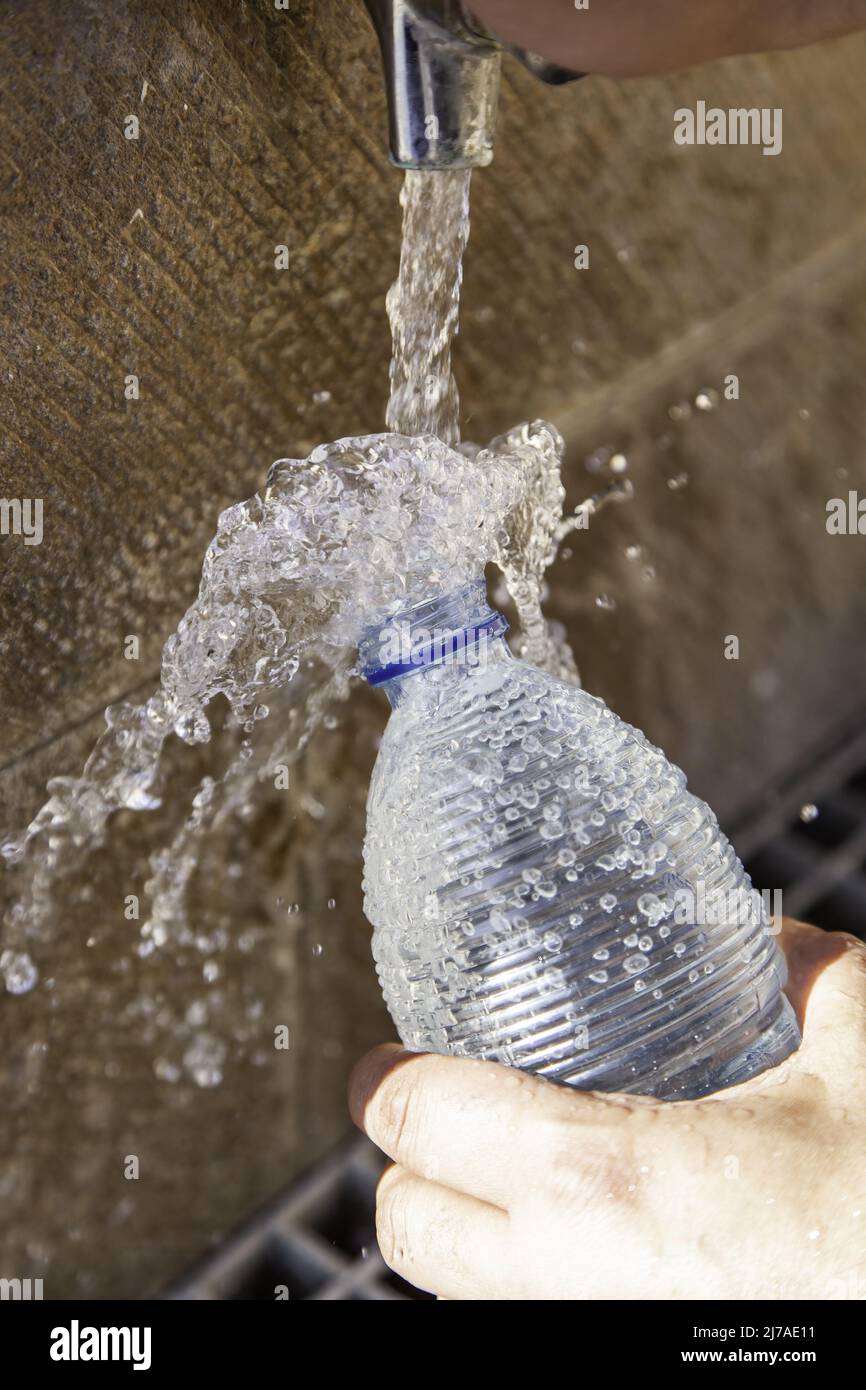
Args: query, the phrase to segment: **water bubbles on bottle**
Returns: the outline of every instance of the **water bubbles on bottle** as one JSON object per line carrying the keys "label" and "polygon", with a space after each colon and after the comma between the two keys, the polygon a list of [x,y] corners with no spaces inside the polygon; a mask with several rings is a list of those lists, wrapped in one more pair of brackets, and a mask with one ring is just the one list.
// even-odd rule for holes
{"label": "water bubbles on bottle", "polygon": [[664,906],[659,896],[652,892],[647,892],[640,895],[637,900],[638,911],[647,918],[652,926],[664,916]]}
{"label": "water bubbles on bottle", "polygon": [[650,962],[647,956],[641,953],[636,953],[623,959],[623,969],[630,974],[635,974],[645,969],[649,966]]}

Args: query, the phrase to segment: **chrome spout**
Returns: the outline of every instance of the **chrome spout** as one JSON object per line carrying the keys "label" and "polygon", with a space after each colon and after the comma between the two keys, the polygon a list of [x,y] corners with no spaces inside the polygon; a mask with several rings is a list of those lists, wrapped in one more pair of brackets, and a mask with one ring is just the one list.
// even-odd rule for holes
{"label": "chrome spout", "polygon": [[503,51],[511,52],[538,77],[547,82],[559,83],[580,76],[556,67],[533,54],[503,44],[474,21],[460,0],[365,0],[381,45],[388,96],[391,161],[400,168],[441,169],[484,166],[492,160],[501,57]]}

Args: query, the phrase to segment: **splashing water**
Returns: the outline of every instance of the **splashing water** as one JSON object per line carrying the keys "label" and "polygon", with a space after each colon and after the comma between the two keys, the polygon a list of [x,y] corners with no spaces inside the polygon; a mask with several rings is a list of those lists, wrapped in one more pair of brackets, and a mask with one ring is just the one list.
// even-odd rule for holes
{"label": "splashing water", "polygon": [[[264,492],[224,512],[203,564],[199,595],[164,648],[160,688],[142,705],[120,704],[106,710],[106,728],[78,778],[52,778],[48,799],[21,839],[2,846],[6,861],[24,869],[23,897],[5,925],[3,965],[10,988],[22,992],[30,978],[26,941],[40,938],[52,915],[53,888],[72,865],[102,842],[112,812],[153,810],[160,802],[155,786],[163,747],[170,733],[192,745],[210,740],[209,706],[221,695],[228,703],[233,721],[247,736],[222,779],[204,778],[181,831],[152,867],[150,915],[141,927],[143,954],[188,931],[183,911],[184,889],[196,862],[196,846],[218,818],[229,814],[251,794],[264,771],[298,756],[331,700],[347,695],[357,642],[363,627],[430,593],[469,582],[489,560],[501,568],[521,619],[525,651],[535,663],[560,672],[570,668],[567,652],[550,637],[540,609],[541,580],[561,521],[563,490],[559,475],[563,441],[552,426],[527,424],[471,454],[457,452],[432,436],[376,435],[319,446],[306,460],[282,459],[272,466]],[[286,721],[287,705],[295,708],[294,723]]]}
{"label": "splashing water", "polygon": [[[12,994],[27,994],[52,960],[52,942],[60,929],[62,893],[72,874],[106,842],[110,818],[117,813],[147,814],[175,795],[165,785],[163,750],[172,735],[190,746],[218,742],[221,709],[232,750],[222,771],[207,768],[171,841],[151,854],[135,951],[144,962],[170,945],[207,951],[214,944],[188,919],[187,891],[207,843],[254,807],[275,768],[295,764],[334,701],[348,698],[352,685],[361,629],[432,593],[470,582],[488,562],[500,568],[520,621],[519,653],[537,666],[576,680],[573,658],[562,638],[551,633],[540,609],[544,574],[565,534],[580,525],[579,511],[563,519],[562,440],[553,425],[524,424],[482,447],[460,444],[450,349],[457,323],[462,257],[468,231],[468,174],[410,174],[403,189],[404,239],[398,280],[387,298],[395,345],[386,433],[321,445],[305,460],[283,459],[272,465],[264,491],[226,510],[204,558],[199,594],[164,647],[159,688],[142,704],[121,703],[106,709],[106,726],[79,776],[49,780],[48,798],[23,835],[0,846],[7,867],[16,877],[16,899],[0,929],[0,976]],[[203,1061],[204,1043],[186,1048],[184,1068],[199,1085],[218,1084],[223,1048],[218,1038]],[[193,1008],[186,1018],[194,1039],[215,1040],[195,1030],[199,1016]],[[614,495],[610,489],[582,505],[592,511]],[[156,1073],[173,1080],[177,1068],[160,1060]]]}

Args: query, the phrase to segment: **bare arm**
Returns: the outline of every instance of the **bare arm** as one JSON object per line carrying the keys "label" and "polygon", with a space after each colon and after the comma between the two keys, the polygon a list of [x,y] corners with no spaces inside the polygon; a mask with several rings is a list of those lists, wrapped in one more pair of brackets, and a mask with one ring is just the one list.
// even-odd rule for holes
{"label": "bare arm", "polygon": [[588,9],[577,9],[573,0],[467,0],[467,9],[498,38],[519,45],[573,70],[617,76],[645,75],[672,71],[727,55],[797,47],[866,28],[866,0],[651,0],[590,0]]}

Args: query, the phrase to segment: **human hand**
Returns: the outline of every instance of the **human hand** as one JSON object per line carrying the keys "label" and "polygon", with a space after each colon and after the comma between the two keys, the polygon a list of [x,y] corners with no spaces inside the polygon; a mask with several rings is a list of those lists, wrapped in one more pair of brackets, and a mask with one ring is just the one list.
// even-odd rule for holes
{"label": "human hand", "polygon": [[674,1103],[572,1090],[493,1063],[403,1051],[393,1044],[375,1049],[355,1067],[349,1089],[353,1119],[395,1162],[379,1182],[377,1234],[385,1262],[414,1285],[450,1299],[498,1300],[866,1297],[866,949],[854,938],[786,921],[781,939],[789,964],[788,992],[803,1028],[802,1047],[778,1067],[738,1087],[700,1100]]}
{"label": "human hand", "polygon": [[866,26],[866,0],[715,0],[618,0],[595,0],[583,10],[569,0],[465,0],[469,13],[500,40],[523,47],[574,71],[621,76],[669,72],[726,55],[794,47],[841,35]]}

